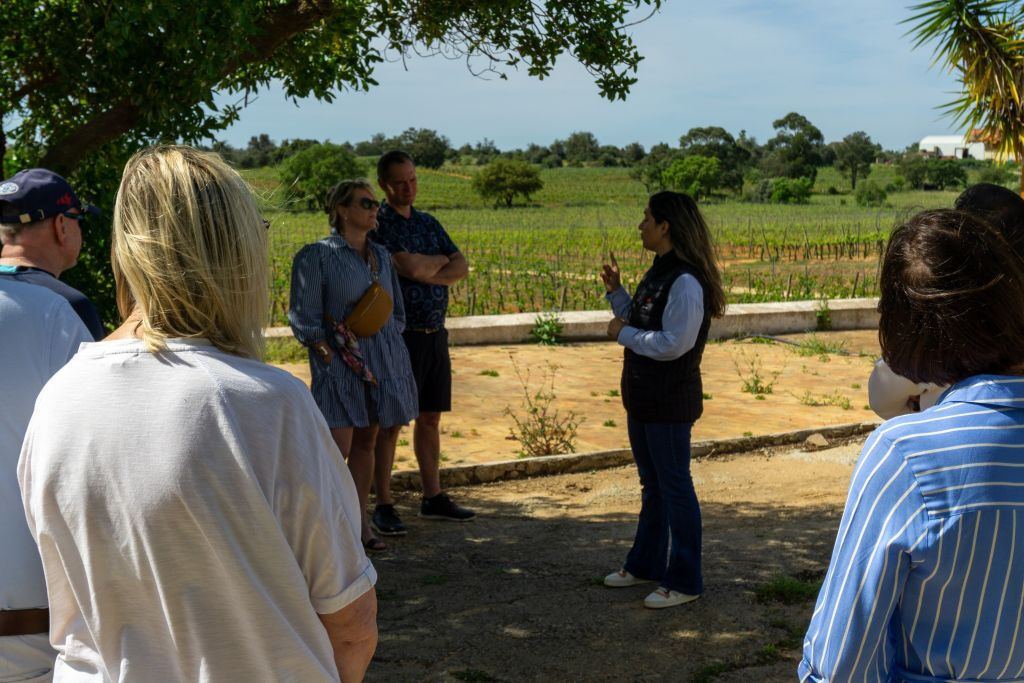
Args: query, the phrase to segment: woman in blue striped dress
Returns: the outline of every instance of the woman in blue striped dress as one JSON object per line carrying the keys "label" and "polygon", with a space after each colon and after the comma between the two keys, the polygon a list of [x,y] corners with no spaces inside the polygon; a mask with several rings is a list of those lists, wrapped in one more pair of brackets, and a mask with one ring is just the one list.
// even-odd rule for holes
{"label": "woman in blue striped dress", "polygon": [[[371,185],[365,180],[345,180],[329,191],[326,205],[331,231],[328,237],[302,248],[293,259],[289,319],[295,337],[309,349],[313,397],[325,418],[354,478],[364,516],[362,534],[364,546],[369,550],[381,550],[386,547],[369,526],[366,509],[374,469],[374,449],[378,428],[406,424],[418,414],[417,395],[408,354],[401,336],[405,319],[399,280],[387,250],[368,239],[369,232],[375,228],[379,205]],[[393,301],[393,312],[383,327],[370,337],[356,337],[346,332],[343,322],[375,280],[383,287]]]}
{"label": "woman in blue striped dress", "polygon": [[1024,272],[1014,249],[997,230],[973,215],[957,210],[924,211],[893,231],[882,268],[879,336],[883,357],[894,372],[912,381],[951,385],[930,409],[889,419],[868,438],[852,476],[848,498],[829,567],[807,632],[799,673],[801,682],[870,682],[1024,681],[1024,368]]}

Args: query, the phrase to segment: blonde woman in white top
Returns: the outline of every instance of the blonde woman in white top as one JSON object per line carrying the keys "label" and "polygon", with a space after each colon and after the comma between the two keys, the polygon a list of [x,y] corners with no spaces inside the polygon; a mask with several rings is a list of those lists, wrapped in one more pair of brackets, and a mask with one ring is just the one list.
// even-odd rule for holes
{"label": "blonde woman in white top", "polygon": [[30,528],[39,546],[51,602],[51,642],[58,651],[54,680],[226,681],[231,680],[360,681],[377,645],[375,573],[360,544],[360,513],[353,482],[325,423],[303,384],[260,361],[267,300],[266,228],[247,185],[219,157],[181,146],[143,150],[127,164],[116,201],[112,256],[122,326],[104,342],[83,345],[81,352],[42,390],[23,450],[18,472]]}

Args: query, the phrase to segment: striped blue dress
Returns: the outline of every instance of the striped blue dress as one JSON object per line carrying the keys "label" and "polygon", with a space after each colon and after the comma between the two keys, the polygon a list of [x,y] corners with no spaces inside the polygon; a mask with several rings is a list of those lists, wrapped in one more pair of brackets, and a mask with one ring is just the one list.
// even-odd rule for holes
{"label": "striped blue dress", "polygon": [[855,469],[831,561],[804,644],[804,656],[798,670],[800,681],[847,682],[1024,681],[1024,402],[1024,377],[981,375],[954,384],[930,410],[888,420],[869,437]]}
{"label": "striped blue dress", "polygon": [[[375,335],[358,339],[365,362],[377,380],[376,386],[364,381],[335,354],[330,366],[325,366],[315,351],[309,350],[313,397],[330,427],[365,427],[372,423],[385,427],[408,423],[418,414],[417,393],[406,346],[401,336],[405,323],[405,313],[397,275],[388,252],[383,246],[367,241],[376,255],[379,271],[379,282],[394,302],[393,315]],[[291,281],[289,321],[295,337],[307,347],[332,338],[326,319],[344,320],[373,281],[367,261],[338,234],[333,235],[304,247],[294,256]]]}

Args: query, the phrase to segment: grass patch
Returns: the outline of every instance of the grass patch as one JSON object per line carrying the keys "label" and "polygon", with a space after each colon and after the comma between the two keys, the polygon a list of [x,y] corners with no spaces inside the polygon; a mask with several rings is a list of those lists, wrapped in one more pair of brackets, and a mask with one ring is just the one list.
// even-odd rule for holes
{"label": "grass patch", "polygon": [[799,399],[801,404],[812,407],[839,407],[846,411],[852,408],[849,397],[844,396],[836,390],[828,394],[816,396],[807,391]]}
{"label": "grass patch", "polygon": [[608,419],[603,422],[603,426],[608,427],[617,427],[616,422],[612,419]]}
{"label": "grass patch", "polygon": [[828,340],[815,334],[810,334],[807,338],[798,345],[793,347],[795,352],[799,355],[804,356],[826,356],[829,354],[847,354],[846,340]]}
{"label": "grass patch", "polygon": [[705,400],[711,400],[713,399],[713,395],[707,392],[702,392],[702,398]]}
{"label": "grass patch", "polygon": [[485,369],[479,373],[481,376],[498,377],[499,373],[495,370],[491,369]]}
{"label": "grass patch", "polygon": [[308,354],[307,349],[292,337],[270,337],[266,339],[266,347],[265,362],[273,364],[280,363],[291,363],[304,362],[308,361]]}
{"label": "grass patch", "polygon": [[757,587],[755,593],[759,602],[778,602],[789,605],[799,604],[814,601],[819,593],[823,581],[819,578],[800,578],[783,574],[776,574],[768,582]]}

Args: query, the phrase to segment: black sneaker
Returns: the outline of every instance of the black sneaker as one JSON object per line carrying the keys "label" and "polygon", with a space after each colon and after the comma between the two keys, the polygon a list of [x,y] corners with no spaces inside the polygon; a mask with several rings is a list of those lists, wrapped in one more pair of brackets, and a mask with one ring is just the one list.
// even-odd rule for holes
{"label": "black sneaker", "polygon": [[455,503],[443,492],[433,497],[422,499],[419,517],[433,520],[464,522],[473,519],[476,513],[471,510],[462,507]]}
{"label": "black sneaker", "polygon": [[372,514],[371,521],[372,528],[379,534],[385,536],[403,536],[407,534],[407,530],[395,510],[393,504],[381,504],[376,506]]}

